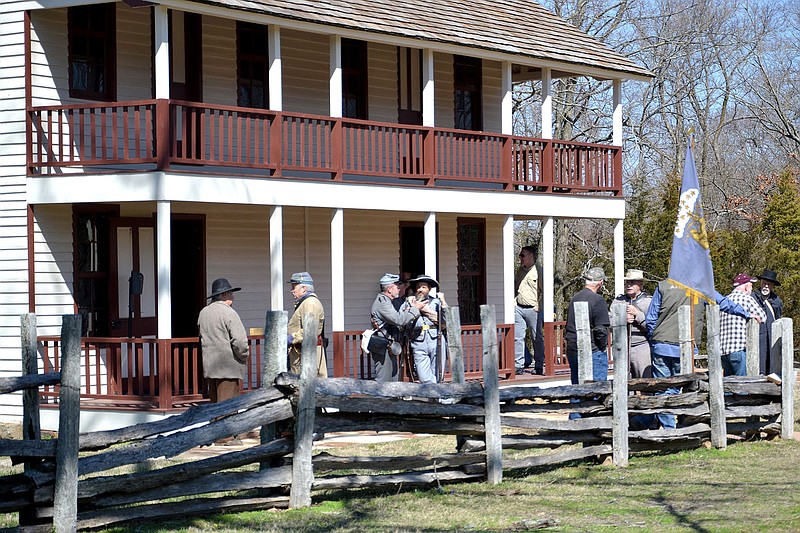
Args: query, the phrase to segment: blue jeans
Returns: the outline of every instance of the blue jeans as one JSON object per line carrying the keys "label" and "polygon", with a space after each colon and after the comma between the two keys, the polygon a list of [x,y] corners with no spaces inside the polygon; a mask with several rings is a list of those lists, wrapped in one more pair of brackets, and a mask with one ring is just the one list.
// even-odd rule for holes
{"label": "blue jeans", "polygon": [[745,349],[740,351],[736,351],[721,357],[721,360],[723,368],[723,376],[729,376],[733,375],[740,376],[746,376],[746,353]]}
{"label": "blue jeans", "polygon": [[[654,378],[662,378],[679,375],[681,370],[679,357],[667,357],[655,354],[652,354],[652,372]],[[660,425],[665,429],[676,429],[676,416],[669,414],[659,414],[657,417]],[[679,388],[672,387],[663,391],[655,393],[655,395],[676,394],[681,393]]]}
{"label": "blue jeans", "polygon": [[[595,381],[605,381],[608,377],[608,357],[606,352],[602,351],[592,351],[592,379]],[[572,354],[568,353],[567,356],[570,367],[571,375],[571,380],[574,385],[578,383],[578,359],[577,354]],[[572,420],[581,418],[580,413],[570,413],[568,417]],[[580,400],[572,398],[569,403],[580,403]]]}
{"label": "blue jeans", "polygon": [[[608,354],[604,351],[592,351],[592,380],[597,381],[604,381],[608,379]],[[571,373],[571,380],[572,384],[578,384],[578,358],[577,354],[569,353],[567,355]]]}
{"label": "blue jeans", "polygon": [[[515,368],[523,368],[525,365],[525,349],[526,347],[525,338],[527,330],[530,329],[532,339],[536,344],[538,313],[534,308],[523,308],[517,305],[515,308],[515,331],[514,335],[515,349]],[[542,368],[543,361],[536,361],[536,368]]]}

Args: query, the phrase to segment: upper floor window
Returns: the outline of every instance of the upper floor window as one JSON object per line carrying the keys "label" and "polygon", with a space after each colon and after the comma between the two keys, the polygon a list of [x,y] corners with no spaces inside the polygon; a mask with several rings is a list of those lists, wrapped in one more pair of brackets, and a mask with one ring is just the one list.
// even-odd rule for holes
{"label": "upper floor window", "polygon": [[237,25],[237,98],[239,106],[268,109],[269,105],[269,65],[268,42],[268,30],[266,26],[239,21]]}
{"label": "upper floor window", "polygon": [[362,41],[347,39],[342,39],[341,45],[342,81],[343,106],[342,111],[343,117],[367,120],[367,43]]}
{"label": "upper floor window", "polygon": [[115,3],[68,7],[68,58],[70,96],[76,98],[111,101],[116,98],[116,47],[115,24]]}
{"label": "upper floor window", "polygon": [[477,131],[482,130],[482,74],[481,59],[456,55],[454,59],[454,128]]}

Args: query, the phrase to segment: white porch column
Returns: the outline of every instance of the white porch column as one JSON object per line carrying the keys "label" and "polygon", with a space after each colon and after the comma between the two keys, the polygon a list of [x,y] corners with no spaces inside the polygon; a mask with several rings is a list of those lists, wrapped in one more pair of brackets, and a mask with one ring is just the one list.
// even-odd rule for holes
{"label": "white porch column", "polygon": [[434,62],[433,50],[429,49],[423,49],[422,54],[422,72],[423,82],[422,97],[422,116],[423,126],[428,127],[435,127],[435,115],[434,111],[435,103]]}
{"label": "white porch column", "polygon": [[283,241],[282,206],[272,206],[270,213],[269,226],[270,248],[270,284],[271,310],[276,311],[284,309],[283,262]]}
{"label": "white porch column", "polygon": [[501,78],[501,133],[505,135],[509,135],[513,134],[513,95],[511,61],[502,61],[501,66],[502,71]]}
{"label": "white porch column", "polygon": [[331,323],[331,331],[344,331],[344,314],[345,310],[344,293],[344,230],[343,209],[340,208],[333,211],[331,219],[331,265],[332,305],[330,317]]}
{"label": "white porch column", "polygon": [[553,113],[551,87],[551,68],[543,68],[541,81],[542,85],[542,101],[541,105],[542,117],[542,138],[547,139],[553,139]]}
{"label": "white porch column", "polygon": [[282,75],[280,27],[275,25],[268,25],[268,44],[269,66],[269,109],[276,111],[282,111]]}
{"label": "white porch column", "polygon": [[621,219],[616,222],[614,229],[614,285],[615,295],[624,294],[624,243],[623,220]]}
{"label": "white porch column", "polygon": [[157,201],[156,238],[157,260],[157,298],[158,304],[157,337],[161,339],[168,339],[172,337],[171,302],[171,205],[169,201]]}
{"label": "white porch column", "polygon": [[622,146],[623,134],[622,129],[623,125],[621,91],[622,81],[619,79],[613,79],[613,117],[612,140],[612,144],[616,146]]}
{"label": "white porch column", "polygon": [[341,36],[335,35],[330,37],[330,59],[329,88],[330,100],[329,104],[330,110],[330,116],[335,118],[342,117],[343,112],[342,108],[343,104],[342,99],[343,95],[342,90],[342,76],[341,53]]}
{"label": "white porch column", "polygon": [[514,270],[516,255],[514,252],[514,216],[508,215],[503,223],[502,232],[502,244],[503,300],[504,306],[503,321],[507,324],[513,324],[515,319],[515,301]]}
{"label": "white porch column", "polygon": [[436,279],[437,278],[436,257],[437,243],[436,220],[436,213],[430,211],[426,216],[424,224],[424,273]]}
{"label": "white porch column", "polygon": [[170,97],[169,64],[169,49],[168,8],[162,5],[156,5],[154,8],[154,31],[155,69],[154,73],[155,83],[155,98],[160,99],[166,99]]}
{"label": "white porch column", "polygon": [[554,308],[554,235],[554,220],[552,216],[545,219],[542,230],[542,273],[543,277],[542,284],[543,300],[541,309],[544,322],[553,322],[555,317]]}

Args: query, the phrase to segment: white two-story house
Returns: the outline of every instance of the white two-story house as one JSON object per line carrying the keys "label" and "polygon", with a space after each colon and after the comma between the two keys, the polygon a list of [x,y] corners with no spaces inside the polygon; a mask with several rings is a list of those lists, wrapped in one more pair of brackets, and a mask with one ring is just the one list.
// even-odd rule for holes
{"label": "white two-story house", "polygon": [[[469,374],[480,374],[479,305],[495,305],[501,349],[501,375],[513,378],[514,222],[537,218],[543,223],[543,271],[548,373],[565,367],[553,311],[553,224],[559,217],[615,220],[616,291],[622,293],[622,81],[650,79],[645,69],[561,20],[532,0],[421,1],[143,0],[6,0],[0,10],[0,376],[20,374],[20,314],[37,314],[41,370],[57,369],[61,315],[77,313],[83,317],[82,398],[87,429],[116,412],[115,425],[163,415],[204,397],[196,321],[214,278],[225,277],[241,289],[234,306],[253,335],[252,375],[244,386],[256,386],[260,354],[259,333],[267,311],[293,308],[287,282],[292,272],[310,271],[325,308],[330,373],[338,376],[369,377],[371,366],[357,347],[384,272],[436,276],[450,304],[459,306]],[[610,81],[612,145],[558,141],[552,126],[551,82],[581,75]],[[512,93],[516,82],[540,81],[542,131],[538,138],[515,136],[512,130]],[[19,395],[0,396],[0,420],[21,416]],[[55,391],[48,388],[43,401],[52,401]],[[130,280],[142,275],[141,291]]]}

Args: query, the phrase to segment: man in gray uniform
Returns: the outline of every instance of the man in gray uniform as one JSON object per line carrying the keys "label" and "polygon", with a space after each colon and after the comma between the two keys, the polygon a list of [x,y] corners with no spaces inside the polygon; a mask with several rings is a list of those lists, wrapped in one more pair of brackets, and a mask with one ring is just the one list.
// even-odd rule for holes
{"label": "man in gray uniform", "polygon": [[[420,310],[424,305],[412,299],[397,310],[391,301],[399,296],[400,287],[398,283],[400,279],[399,275],[386,273],[379,280],[381,291],[377,296],[371,308],[371,321],[376,330],[375,335],[387,338],[391,341],[399,341],[406,327],[420,316]],[[390,342],[388,347],[380,352],[371,351],[370,355],[375,365],[375,377],[377,381],[384,382],[398,381],[400,373],[398,357],[401,353],[400,342]]]}
{"label": "man in gray uniform", "polygon": [[415,293],[414,301],[423,303],[419,318],[414,321],[410,335],[410,343],[418,378],[421,383],[436,383],[444,354],[438,347],[441,330],[440,318],[442,309],[447,306],[443,293],[430,294],[431,289],[439,289],[438,282],[429,276],[423,275],[411,280],[411,285]]}

